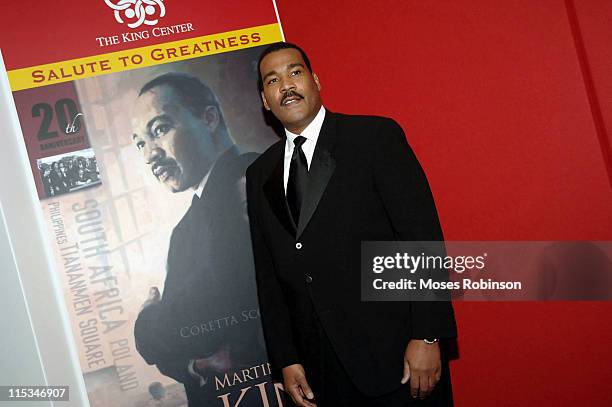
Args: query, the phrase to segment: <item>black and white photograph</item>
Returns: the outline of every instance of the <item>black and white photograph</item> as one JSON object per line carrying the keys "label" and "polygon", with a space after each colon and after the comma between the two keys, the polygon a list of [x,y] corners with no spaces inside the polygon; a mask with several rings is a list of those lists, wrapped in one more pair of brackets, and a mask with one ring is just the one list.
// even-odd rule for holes
{"label": "black and white photograph", "polygon": [[45,197],[48,198],[80,190],[101,184],[99,169],[93,149],[90,148],[74,152],[47,157],[37,160],[37,165],[44,187]]}

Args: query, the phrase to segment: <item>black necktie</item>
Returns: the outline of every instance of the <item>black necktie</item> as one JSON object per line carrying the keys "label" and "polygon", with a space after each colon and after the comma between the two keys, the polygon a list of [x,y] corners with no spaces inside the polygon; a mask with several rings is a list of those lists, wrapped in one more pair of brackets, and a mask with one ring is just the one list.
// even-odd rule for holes
{"label": "black necktie", "polygon": [[301,146],[306,140],[306,138],[302,136],[297,136],[294,141],[294,149],[292,154],[287,187],[287,201],[296,226],[298,225],[301,208],[306,191],[306,186],[308,171],[308,166],[306,157]]}

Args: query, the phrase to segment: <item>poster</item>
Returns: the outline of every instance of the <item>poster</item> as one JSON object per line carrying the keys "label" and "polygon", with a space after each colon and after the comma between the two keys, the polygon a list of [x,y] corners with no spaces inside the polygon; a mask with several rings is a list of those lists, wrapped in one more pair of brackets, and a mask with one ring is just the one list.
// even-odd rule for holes
{"label": "poster", "polygon": [[90,406],[282,406],[282,387],[272,382],[260,324],[246,212],[244,173],[249,164],[278,137],[264,121],[257,88],[257,58],[265,45],[283,40],[273,4],[264,0],[223,5],[208,1],[191,8],[163,0],[102,0],[87,5],[108,30],[90,23],[79,32],[65,26],[73,46],[50,52],[40,43],[41,52],[23,56],[27,49],[10,46],[3,37],[1,45],[36,187],[72,330]]}

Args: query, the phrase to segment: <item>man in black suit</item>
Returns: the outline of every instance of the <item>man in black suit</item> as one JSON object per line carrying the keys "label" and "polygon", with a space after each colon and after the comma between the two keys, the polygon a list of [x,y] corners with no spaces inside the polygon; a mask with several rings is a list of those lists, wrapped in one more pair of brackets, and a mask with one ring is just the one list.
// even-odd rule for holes
{"label": "man in black suit", "polygon": [[[219,404],[212,376],[260,365],[267,360],[260,332],[260,321],[252,316],[258,314],[251,247],[246,210],[246,194],[244,190],[244,176],[247,166],[255,159],[254,154],[240,155],[229,134],[218,101],[212,91],[197,78],[185,74],[169,73],[158,77],[144,85],[135,104],[133,120],[133,139],[155,177],[174,193],[192,190],[193,198],[191,206],[173,230],[168,253],[167,272],[162,297],[154,287],[135,324],[135,337],[138,351],[149,364],[155,364],[162,373],[184,384],[190,406],[206,406]],[[261,404],[243,400],[245,406]]]}
{"label": "man in black suit", "polygon": [[366,406],[451,405],[452,399],[447,364],[442,363],[438,339],[456,337],[456,328],[451,304],[447,302],[361,302],[360,297],[360,249],[362,241],[442,241],[443,237],[432,195],[424,173],[397,123],[388,118],[337,114],[324,110],[320,97],[320,83],[305,53],[294,44],[278,43],[263,51],[259,64],[261,95],[265,108],[273,113],[284,126],[286,137],[268,149],[247,169],[247,194],[261,314],[269,356],[273,367],[281,369],[285,388],[299,406]]}

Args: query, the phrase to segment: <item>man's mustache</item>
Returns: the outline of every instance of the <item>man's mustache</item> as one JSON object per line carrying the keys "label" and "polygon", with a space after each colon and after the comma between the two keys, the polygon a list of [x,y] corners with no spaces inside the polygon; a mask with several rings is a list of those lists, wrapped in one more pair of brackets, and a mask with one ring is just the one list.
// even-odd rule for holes
{"label": "man's mustache", "polygon": [[283,95],[281,99],[280,104],[283,105],[286,99],[292,97],[298,97],[303,100],[304,96],[295,91],[291,90],[283,94]]}

